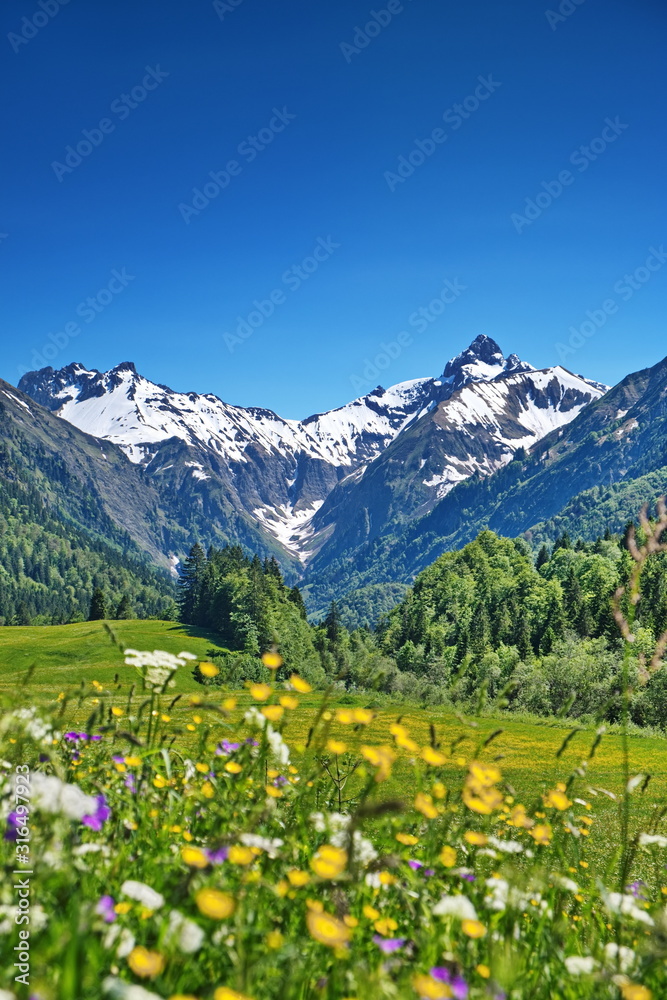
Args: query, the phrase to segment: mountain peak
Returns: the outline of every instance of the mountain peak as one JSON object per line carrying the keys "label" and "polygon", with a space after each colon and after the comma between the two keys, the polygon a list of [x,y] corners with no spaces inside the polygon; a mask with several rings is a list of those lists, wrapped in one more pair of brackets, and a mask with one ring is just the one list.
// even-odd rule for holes
{"label": "mountain peak", "polygon": [[134,363],[130,361],[123,361],[110,370],[114,373],[119,373],[123,372],[128,371],[136,375],[138,374],[136,367]]}
{"label": "mountain peak", "polygon": [[491,380],[501,375],[512,373],[534,371],[533,367],[521,361],[517,354],[511,354],[506,360],[498,343],[487,335],[478,335],[466,349],[447,363],[442,378],[457,388],[470,381]]}

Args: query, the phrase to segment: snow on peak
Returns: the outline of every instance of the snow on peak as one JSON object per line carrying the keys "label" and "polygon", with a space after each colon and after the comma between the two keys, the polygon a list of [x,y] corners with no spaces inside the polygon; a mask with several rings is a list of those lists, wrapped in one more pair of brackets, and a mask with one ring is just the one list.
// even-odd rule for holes
{"label": "snow on peak", "polygon": [[489,381],[509,373],[534,371],[535,369],[529,364],[522,362],[516,354],[512,354],[506,359],[496,341],[485,335],[478,335],[468,348],[448,362],[443,373],[443,380],[457,388],[471,381]]}

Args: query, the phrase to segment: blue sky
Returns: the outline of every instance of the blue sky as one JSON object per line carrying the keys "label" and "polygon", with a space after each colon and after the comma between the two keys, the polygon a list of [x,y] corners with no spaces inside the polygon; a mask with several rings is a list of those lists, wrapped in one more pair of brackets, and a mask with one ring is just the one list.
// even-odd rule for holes
{"label": "blue sky", "polygon": [[561,0],[512,0],[470,0],[465,4],[419,0],[313,2],[262,0],[117,0],[112,4],[86,4],[81,0],[4,0],[0,36],[3,139],[0,245],[4,283],[2,377],[15,384],[21,370],[76,360],[101,370],[131,359],[148,378],[180,390],[213,392],[233,403],[268,406],[288,417],[302,417],[343,403],[373,386],[441,372],[446,360],[483,332],[540,367],[557,363],[609,383],[664,356],[665,232],[664,52],[667,40],[667,11],[660,0]]}

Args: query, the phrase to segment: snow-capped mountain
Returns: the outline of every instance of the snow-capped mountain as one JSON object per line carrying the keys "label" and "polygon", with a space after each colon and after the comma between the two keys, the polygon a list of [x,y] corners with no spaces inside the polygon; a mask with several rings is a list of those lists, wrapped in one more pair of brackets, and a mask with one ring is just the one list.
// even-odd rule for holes
{"label": "snow-capped mountain", "polygon": [[507,462],[518,447],[528,447],[553,429],[569,422],[587,403],[600,396],[607,388],[559,368],[537,371],[514,355],[506,359],[493,339],[482,336],[446,365],[443,375],[404,382],[387,389],[381,387],[339,408],[299,420],[287,420],[266,409],[231,405],[212,394],[181,393],[146,380],[129,361],[102,373],[75,363],[56,371],[49,367],[23,376],[19,388],[33,399],[84,432],[117,445],[133,464],[141,466],[158,490],[177,491],[182,499],[218,517],[222,508],[265,532],[292,556],[305,560],[342,528],[344,535],[352,524],[341,523],[339,514],[377,482],[378,469],[392,469],[392,483],[398,476],[404,501],[403,518],[443,496],[455,483],[476,472],[488,474]]}

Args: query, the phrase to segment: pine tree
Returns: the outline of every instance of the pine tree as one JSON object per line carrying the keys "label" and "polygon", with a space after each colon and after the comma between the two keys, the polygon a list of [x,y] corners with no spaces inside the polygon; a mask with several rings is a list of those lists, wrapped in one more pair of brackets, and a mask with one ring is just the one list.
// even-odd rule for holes
{"label": "pine tree", "polygon": [[116,620],[125,620],[134,618],[134,610],[130,598],[125,594],[121,599],[116,609],[115,616],[114,616]]}
{"label": "pine tree", "polygon": [[200,597],[200,592],[204,570],[206,563],[206,557],[200,543],[195,543],[192,547],[183,567],[178,583],[179,621],[188,624],[196,624],[196,618]]}
{"label": "pine tree", "polygon": [[539,571],[542,566],[549,562],[549,551],[545,543],[540,548],[536,561],[536,569]]}
{"label": "pine tree", "polygon": [[104,593],[101,588],[97,587],[93,590],[88,620],[93,621],[104,620],[107,616],[106,603]]}
{"label": "pine tree", "polygon": [[298,607],[301,617],[305,620],[307,620],[307,610],[300,590],[298,586],[294,586],[289,592],[288,599]]}
{"label": "pine tree", "polygon": [[339,608],[335,600],[332,600],[326,617],[323,622],[326,632],[327,638],[334,647],[339,643],[343,629],[342,619]]}

